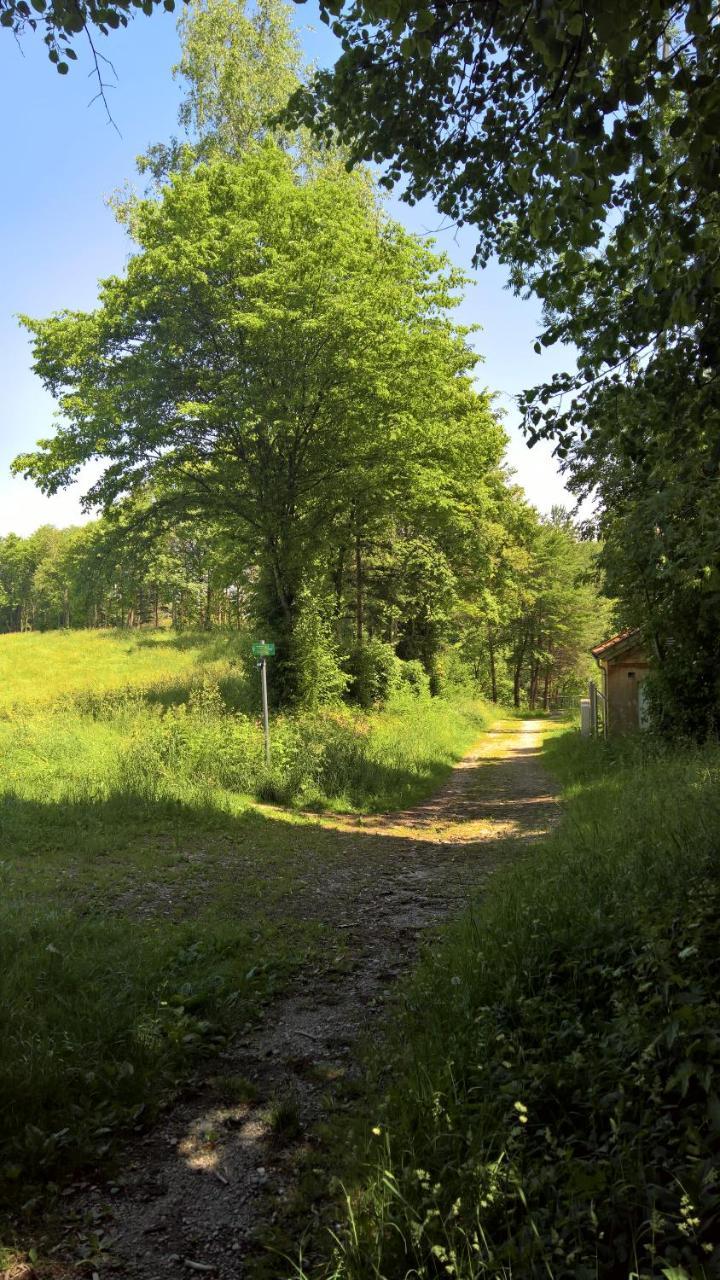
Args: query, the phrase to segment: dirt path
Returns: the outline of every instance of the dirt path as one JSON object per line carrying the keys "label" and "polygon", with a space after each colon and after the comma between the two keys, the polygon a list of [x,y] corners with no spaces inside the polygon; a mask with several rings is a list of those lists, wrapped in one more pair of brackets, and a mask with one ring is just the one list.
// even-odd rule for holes
{"label": "dirt path", "polygon": [[[335,829],[344,855],[330,871],[323,865],[296,896],[298,911],[331,927],[337,940],[326,965],[304,974],[292,992],[268,1007],[262,1025],[234,1042],[222,1056],[229,1089],[205,1086],[168,1113],[162,1124],[128,1151],[127,1176],[112,1195],[98,1187],[80,1197],[72,1217],[99,1240],[89,1273],[139,1280],[179,1279],[204,1274],[223,1280],[241,1280],[252,1236],[266,1210],[268,1193],[282,1200],[292,1182],[293,1148],[271,1143],[267,1106],[274,1099],[294,1104],[304,1130],[320,1115],[328,1088],[353,1070],[353,1044],[380,1016],[394,980],[414,962],[424,931],[455,912],[493,870],[547,830],[556,810],[552,786],[539,761],[542,721],[501,721],[455,769],[447,783],[433,799],[404,813],[361,819],[317,817],[318,825]],[[257,1087],[257,1102],[231,1100],[231,1081],[241,1074]]]}

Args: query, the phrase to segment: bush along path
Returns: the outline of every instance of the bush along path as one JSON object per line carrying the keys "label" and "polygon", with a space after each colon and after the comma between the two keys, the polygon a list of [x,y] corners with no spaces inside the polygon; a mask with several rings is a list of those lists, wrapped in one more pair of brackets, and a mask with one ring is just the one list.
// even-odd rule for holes
{"label": "bush along path", "polygon": [[[327,932],[326,959],[302,974],[288,995],[266,1007],[262,1019],[227,1046],[212,1075],[172,1108],[154,1130],[127,1148],[116,1180],[70,1192],[62,1244],[53,1250],[52,1276],[75,1274],[83,1259],[89,1275],[134,1277],[144,1280],[205,1274],[228,1280],[256,1273],[264,1249],[258,1243],[294,1196],[299,1169],[307,1169],[320,1138],[312,1133],[332,1095],[352,1090],[356,1041],[380,1023],[395,980],[412,966],[426,932],[460,909],[496,868],[546,833],[557,811],[553,786],[539,761],[544,721],[500,721],[456,768],[443,788],[429,801],[403,813],[361,818],[318,816],[312,820],[335,830],[342,854],[335,866],[308,873],[295,894],[297,915],[323,925]],[[292,1266],[268,1255],[260,1266],[268,1276],[289,1273]],[[287,813],[266,809],[269,821],[293,821]]]}

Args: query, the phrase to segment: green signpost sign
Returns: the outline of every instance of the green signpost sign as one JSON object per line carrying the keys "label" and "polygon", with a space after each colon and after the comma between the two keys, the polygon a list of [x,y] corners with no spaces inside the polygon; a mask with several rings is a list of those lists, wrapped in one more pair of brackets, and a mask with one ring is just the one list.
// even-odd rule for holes
{"label": "green signpost sign", "polygon": [[267,658],[275,655],[275,643],[261,641],[252,643],[252,655],[259,659],[257,665],[260,670],[264,734],[265,756],[266,763],[270,764],[270,749],[269,716],[267,685]]}

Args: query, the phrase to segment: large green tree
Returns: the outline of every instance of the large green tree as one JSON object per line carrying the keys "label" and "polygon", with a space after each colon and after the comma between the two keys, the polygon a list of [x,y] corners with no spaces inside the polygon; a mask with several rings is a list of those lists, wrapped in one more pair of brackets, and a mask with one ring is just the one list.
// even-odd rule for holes
{"label": "large green tree", "polygon": [[134,205],[130,224],[137,248],[124,276],[103,281],[97,310],[25,322],[34,336],[34,367],[60,404],[57,434],[15,464],[49,493],[70,482],[89,458],[105,464],[88,497],[107,510],[152,486],[156,506],[174,519],[214,521],[256,547],[262,614],[280,641],[289,647],[304,579],[329,542],[343,513],[358,506],[379,468],[397,495],[410,488],[416,469],[445,449],[453,432],[468,439],[488,428],[487,404],[473,391],[469,376],[476,357],[448,318],[459,280],[443,261],[381,214],[367,179],[330,170],[305,183],[298,181],[293,161],[270,138],[238,164],[217,162],[174,177],[159,198]]}

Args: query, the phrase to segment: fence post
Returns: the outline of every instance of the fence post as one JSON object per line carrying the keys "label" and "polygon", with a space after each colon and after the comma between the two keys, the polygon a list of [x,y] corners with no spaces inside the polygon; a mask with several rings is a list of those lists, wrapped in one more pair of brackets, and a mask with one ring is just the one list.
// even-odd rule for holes
{"label": "fence post", "polygon": [[587,737],[591,736],[590,701],[586,698],[582,698],[580,701],[581,725],[581,736]]}

